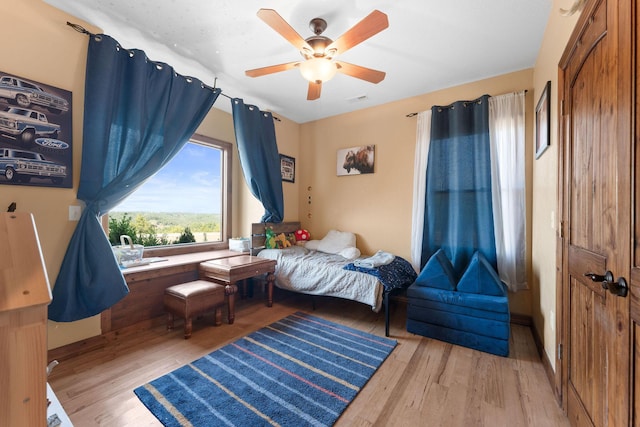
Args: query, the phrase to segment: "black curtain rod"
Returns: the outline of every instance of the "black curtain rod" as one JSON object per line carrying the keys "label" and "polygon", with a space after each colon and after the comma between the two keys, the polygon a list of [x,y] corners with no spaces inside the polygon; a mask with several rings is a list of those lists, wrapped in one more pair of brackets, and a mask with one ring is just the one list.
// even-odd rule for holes
{"label": "black curtain rod", "polygon": [[[87,30],[83,27],[77,24],[72,23],[68,21],[67,20],[66,24],[78,32],[84,34],[91,36],[92,36],[96,35]],[[215,91],[217,82],[217,77],[215,77],[214,80],[214,85],[215,86],[211,87],[202,83],[204,87],[210,88]],[[226,94],[221,90],[220,95],[221,95],[231,100],[234,99],[234,98]],[[281,122],[281,119],[273,115],[273,113],[272,112],[272,117],[277,121]]]}
{"label": "black curtain rod", "polygon": [[[408,118],[416,116],[420,113],[416,112],[412,112],[412,113],[407,114],[404,116]],[[525,94],[529,91],[526,89],[524,90]],[[516,93],[518,92],[514,92],[512,93]],[[498,96],[500,96],[499,94]]]}
{"label": "black curtain rod", "polygon": [[68,21],[67,22],[66,24],[71,27],[75,30],[81,33],[89,35],[94,35],[91,33],[83,27],[77,24],[72,23]]}
{"label": "black curtain rod", "polygon": [[[235,99],[235,97],[232,97],[228,95],[223,92],[222,92],[219,94],[231,100]],[[277,117],[271,113],[274,120],[281,122],[281,119]],[[217,81],[217,77],[215,77],[214,80],[214,90],[216,87]]]}

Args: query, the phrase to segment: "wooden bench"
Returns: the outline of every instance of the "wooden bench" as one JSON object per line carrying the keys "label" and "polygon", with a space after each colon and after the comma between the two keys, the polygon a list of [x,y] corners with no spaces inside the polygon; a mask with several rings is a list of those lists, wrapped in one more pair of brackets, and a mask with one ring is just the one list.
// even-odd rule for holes
{"label": "wooden bench", "polygon": [[184,319],[184,338],[189,339],[192,333],[192,318],[210,311],[215,311],[215,326],[221,325],[222,321],[222,306],[226,303],[228,307],[228,316],[229,324],[233,323],[235,317],[234,310],[234,295],[237,288],[234,286],[225,286],[221,284],[205,280],[197,280],[190,282],[176,285],[166,288],[164,296],[164,309],[168,313],[167,322],[167,329],[171,330],[174,325],[174,317],[177,316]]}

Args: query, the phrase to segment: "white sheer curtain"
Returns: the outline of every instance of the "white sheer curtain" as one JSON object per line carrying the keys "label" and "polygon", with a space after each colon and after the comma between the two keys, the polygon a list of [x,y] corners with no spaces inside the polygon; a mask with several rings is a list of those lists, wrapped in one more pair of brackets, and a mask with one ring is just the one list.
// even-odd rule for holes
{"label": "white sheer curtain", "polygon": [[489,98],[489,123],[491,147],[492,187],[495,237],[498,274],[512,292],[528,288],[526,277],[525,186],[525,92],[501,95]]}
{"label": "white sheer curtain", "polygon": [[414,183],[413,200],[412,223],[411,256],[411,261],[413,266],[416,271],[420,270],[422,250],[422,241],[425,203],[426,179],[426,174],[431,128],[431,110],[418,113],[417,126],[417,135],[414,165]]}

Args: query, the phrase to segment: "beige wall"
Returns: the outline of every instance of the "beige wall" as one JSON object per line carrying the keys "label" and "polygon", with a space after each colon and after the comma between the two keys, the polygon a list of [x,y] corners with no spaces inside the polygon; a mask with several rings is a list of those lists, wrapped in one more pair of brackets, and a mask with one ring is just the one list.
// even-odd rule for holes
{"label": "beige wall", "polygon": [[[548,358],[555,368],[556,333],[555,329],[556,291],[555,240],[557,225],[557,88],[558,62],[579,15],[564,17],[558,10],[571,8],[574,0],[553,0],[552,9],[538,57],[534,68],[435,92],[364,110],[302,125],[300,148],[302,160],[300,174],[300,219],[313,234],[312,238],[320,238],[331,228],[354,231],[358,238],[358,247],[368,255],[379,249],[388,250],[410,259],[412,187],[413,179],[416,119],[404,117],[407,113],[423,111],[434,105],[448,104],[457,100],[472,99],[486,93],[492,95],[527,89],[527,147],[526,156],[527,198],[527,235],[530,290],[509,294],[511,313],[530,315]],[[376,144],[376,169],[373,175],[336,177],[336,150],[366,144]],[[534,108],[547,81],[551,81],[551,147],[537,160],[533,159],[533,124]],[[308,195],[313,197],[308,205]]]}
{"label": "beige wall", "polygon": [[[321,238],[332,228],[354,232],[357,236],[357,246],[365,254],[372,254],[379,250],[389,251],[410,260],[410,253],[414,163],[416,139],[416,117],[405,117],[410,113],[424,111],[435,105],[446,105],[458,100],[474,99],[484,94],[495,95],[524,90],[529,90],[526,97],[528,130],[531,130],[533,103],[533,70],[529,69],[419,96],[302,125],[300,148],[300,211],[302,224],[312,233],[312,238]],[[351,176],[336,176],[337,150],[367,144],[375,144],[375,173]],[[515,313],[531,315],[530,290],[510,294],[511,311]],[[527,150],[527,170],[530,176],[531,148]],[[527,131],[527,146],[532,147],[532,131]],[[311,195],[311,205],[307,202]]]}
{"label": "beige wall", "polygon": [[[73,189],[0,185],[0,209],[6,209],[11,202],[16,202],[18,210],[31,212],[34,217],[50,282],[53,287],[69,241],[77,223],[68,221],[68,206],[82,204],[76,198],[79,180],[82,145],[82,131],[87,37],[66,26],[67,20],[76,23],[97,34],[99,30],[38,0],[22,0],[3,8],[3,23],[0,27],[0,40],[4,40],[0,70],[71,91],[73,114]],[[233,151],[233,190],[232,203],[234,215],[232,219],[232,235],[247,235],[251,222],[259,221],[263,213],[261,205],[253,198],[243,180],[236,150]],[[53,348],[101,334],[99,315],[79,321],[66,323],[49,322],[48,347]],[[232,117],[228,113],[213,108],[198,129],[198,133],[235,144]],[[284,153],[297,156],[299,125],[284,119],[276,124],[276,133]],[[285,184],[285,210],[289,219],[296,218],[298,209],[297,184]],[[215,105],[230,101],[221,95]]]}
{"label": "beige wall", "polygon": [[[296,158],[296,183],[283,183],[285,199],[285,220],[299,220],[313,233],[312,238],[320,238],[331,228],[354,231],[357,235],[359,249],[368,255],[382,248],[410,259],[412,193],[416,128],[416,117],[406,118],[407,113],[423,111],[436,104],[447,104],[457,100],[475,98],[485,93],[494,95],[527,89],[527,152],[528,238],[531,257],[531,290],[509,295],[513,313],[532,315],[551,361],[554,355],[555,333],[550,323],[555,309],[555,229],[551,227],[551,212],[556,212],[557,126],[553,116],[551,147],[540,160],[534,161],[532,154],[532,109],[546,81],[552,80],[552,106],[557,100],[557,62],[576,18],[559,18],[558,7],[569,7],[571,0],[554,0],[552,15],[535,68],[463,85],[352,113],[300,125],[276,114],[281,120],[275,123],[280,152]],[[12,41],[3,45],[1,70],[68,90],[73,93],[74,188],[64,189],[1,185],[0,190],[0,210],[15,200],[19,210],[32,212],[37,225],[48,274],[53,286],[69,240],[76,224],[67,220],[69,205],[80,204],[76,197],[81,160],[85,64],[87,39],[64,24],[69,20],[78,23],[95,32],[100,31],[37,0],[22,0],[4,8],[0,39]],[[234,150],[232,235],[248,236],[251,222],[259,221],[264,211],[244,183],[237,156]],[[336,177],[336,153],[338,149],[366,144],[376,145],[376,172],[369,175]],[[49,322],[49,349],[100,334],[99,320],[97,316],[83,321],[67,323]],[[234,143],[231,115],[213,108],[197,132]],[[221,96],[216,104],[230,101]]]}
{"label": "beige wall", "polygon": [[[68,243],[77,223],[68,221],[68,206],[80,204],[76,199],[81,157],[82,107],[84,100],[84,72],[86,60],[86,38],[65,25],[69,16],[37,0],[27,0],[3,6],[3,23],[0,27],[0,39],[3,41],[1,70],[68,90],[72,92],[73,122],[73,189],[63,189],[1,185],[0,190],[0,209],[4,209],[13,201],[17,202],[17,210],[31,212],[34,217],[49,278],[53,286]],[[50,324],[49,335],[49,346],[74,341],[100,333],[99,323],[95,317],[71,324]]]}
{"label": "beige wall", "polygon": [[534,91],[536,103],[539,98],[547,81],[551,81],[551,106],[550,147],[533,164],[533,213],[532,272],[531,276],[533,293],[532,298],[534,309],[532,313],[535,328],[544,344],[545,351],[551,363],[555,368],[556,344],[556,271],[555,264],[556,254],[557,206],[558,136],[558,63],[577,20],[579,13],[567,18],[559,13],[560,8],[568,9],[573,2],[569,0],[554,0],[551,14],[549,19],[540,51],[534,69]]}

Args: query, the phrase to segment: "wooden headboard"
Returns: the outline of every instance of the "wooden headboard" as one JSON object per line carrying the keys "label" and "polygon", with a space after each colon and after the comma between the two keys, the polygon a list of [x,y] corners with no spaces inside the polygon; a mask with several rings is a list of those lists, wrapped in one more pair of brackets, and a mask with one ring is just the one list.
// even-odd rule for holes
{"label": "wooden headboard", "polygon": [[252,223],[251,236],[251,254],[254,255],[265,247],[265,231],[266,227],[271,227],[276,235],[282,233],[288,234],[289,233],[293,233],[300,228],[300,221],[294,222],[270,223]]}

